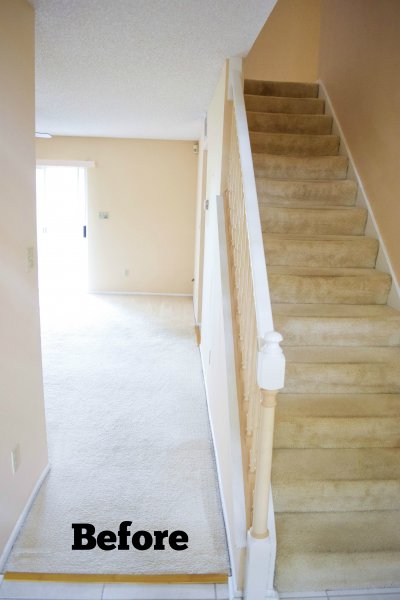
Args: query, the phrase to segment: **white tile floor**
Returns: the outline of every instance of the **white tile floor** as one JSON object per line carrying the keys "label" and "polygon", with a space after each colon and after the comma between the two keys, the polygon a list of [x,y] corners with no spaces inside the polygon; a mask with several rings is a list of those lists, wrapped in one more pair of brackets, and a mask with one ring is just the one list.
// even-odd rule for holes
{"label": "white tile floor", "polygon": [[[228,591],[228,586],[224,584],[176,585],[104,584],[54,583],[0,581],[0,600],[7,600],[227,600],[229,596]],[[284,593],[280,594],[280,600],[400,600],[400,588],[388,588],[384,589],[330,591],[307,593]]]}
{"label": "white tile floor", "polygon": [[1,581],[0,586],[0,600],[7,600],[228,600],[228,586],[223,584],[169,585],[111,584],[50,583],[46,582],[29,582]]}

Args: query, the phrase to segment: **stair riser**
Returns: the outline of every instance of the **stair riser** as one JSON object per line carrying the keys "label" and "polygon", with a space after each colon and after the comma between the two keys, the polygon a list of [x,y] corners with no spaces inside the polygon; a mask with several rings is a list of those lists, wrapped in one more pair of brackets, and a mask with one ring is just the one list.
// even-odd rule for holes
{"label": "stair riser", "polygon": [[272,302],[279,303],[317,303],[340,304],[386,304],[391,283],[389,278],[382,278],[354,276],[347,276],[337,277],[277,274],[269,272],[269,278]]}
{"label": "stair riser", "polygon": [[312,98],[294,98],[252,95],[246,95],[245,98],[246,110],[251,111],[273,113],[296,114],[324,114],[325,104],[322,99]]}
{"label": "stair riser", "polygon": [[378,241],[366,238],[360,236],[360,241],[324,241],[280,239],[272,238],[267,234],[264,238],[264,245],[267,262],[270,265],[306,266],[315,267],[339,267],[371,268],[375,266],[378,249]]}
{"label": "stair riser", "polygon": [[277,419],[274,437],[274,448],[297,448],[301,449],[324,448],[400,448],[400,439],[399,430],[400,420],[393,418],[337,418],[328,417],[324,418],[296,418],[289,422]]}
{"label": "stair riser", "polygon": [[252,152],[265,153],[277,155],[305,157],[314,156],[332,156],[337,155],[339,147],[339,138],[334,135],[305,135],[265,133],[250,131],[250,137]]}
{"label": "stair riser", "polygon": [[367,211],[362,208],[334,209],[303,209],[266,206],[262,204],[260,206],[260,215],[263,232],[282,234],[289,233],[303,235],[363,235],[365,228],[367,217]]}
{"label": "stair riser", "polygon": [[[284,420],[303,418],[338,418],[342,417],[349,418],[372,418],[379,417],[386,418],[391,417],[400,419],[400,394],[356,394],[352,393],[342,394],[301,394],[297,393],[291,394],[280,393],[277,411],[277,418]],[[382,464],[379,470],[372,479],[381,478]],[[331,478],[322,473],[319,479]],[[351,478],[343,475],[339,478]],[[287,481],[291,480],[290,476]],[[400,459],[400,452],[398,458]]]}
{"label": "stair riser", "polygon": [[342,156],[337,156],[320,158],[316,157],[310,160],[304,158],[300,158],[281,156],[267,155],[260,153],[253,153],[253,162],[256,177],[295,180],[313,180],[317,179],[336,180],[343,180],[347,177],[348,159]]}
{"label": "stair riser", "polygon": [[387,552],[396,551],[400,546],[400,529],[398,525],[398,511],[354,512],[347,513],[343,512],[325,513],[319,514],[314,512],[309,514],[297,513],[276,515],[276,527],[279,549],[279,541],[282,536],[285,540],[285,554],[295,553],[354,552]]}
{"label": "stair riser", "polygon": [[279,133],[308,134],[317,134],[321,135],[330,134],[332,129],[332,118],[325,115],[292,115],[272,113],[252,112],[247,112],[248,127],[250,131],[258,132]]}
{"label": "stair riser", "polygon": [[284,181],[264,179],[256,179],[258,198],[261,203],[268,203],[276,205],[289,206],[293,204],[307,208],[314,206],[324,206],[328,207],[337,206],[354,206],[356,201],[357,186],[354,182],[346,180],[324,182],[292,181]]}
{"label": "stair riser", "polygon": [[[301,449],[275,449],[274,454],[272,474],[275,484],[279,485],[296,482],[300,483],[314,480],[331,480],[339,483],[344,479],[359,482],[366,480],[400,480],[400,450],[395,448],[377,449]],[[282,401],[283,395],[278,395],[278,407]]]}
{"label": "stair riser", "polygon": [[[337,363],[319,364],[309,363],[287,363],[286,368],[285,384],[284,393],[400,393],[400,363],[382,363],[372,362],[370,363],[343,364]],[[400,437],[400,430],[397,435]]]}
{"label": "stair riser", "polygon": [[250,94],[263,95],[279,97],[310,98],[316,98],[318,95],[319,84],[308,83],[276,82],[253,80],[245,80],[244,85],[244,94]]}
{"label": "stair riser", "polygon": [[379,510],[400,510],[400,481],[325,481],[293,482],[283,485],[277,484],[272,480],[275,513],[288,512],[327,512]]}
{"label": "stair riser", "polygon": [[[368,553],[336,554],[330,553],[299,554],[285,556],[281,551],[278,538],[278,545],[277,566],[275,578],[275,587],[280,592],[320,590],[348,589],[400,587],[400,552]],[[370,535],[375,535],[373,526],[370,530]]]}
{"label": "stair riser", "polygon": [[400,346],[400,319],[395,320],[352,318],[290,317],[274,316],[275,327],[284,337],[283,345],[288,346],[318,345],[325,346]]}

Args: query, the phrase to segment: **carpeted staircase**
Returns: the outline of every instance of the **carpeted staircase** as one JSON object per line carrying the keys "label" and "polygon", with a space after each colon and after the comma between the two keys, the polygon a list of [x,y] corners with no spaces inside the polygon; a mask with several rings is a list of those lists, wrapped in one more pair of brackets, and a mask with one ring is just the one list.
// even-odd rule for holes
{"label": "carpeted staircase", "polygon": [[278,544],[276,586],[279,591],[289,591],[400,586],[400,312],[386,305],[391,283],[391,276],[375,269],[379,242],[364,235],[368,210],[356,206],[357,184],[347,178],[348,159],[338,154],[340,138],[331,134],[332,118],[324,114],[324,101],[318,98],[318,84],[265,82],[246,80],[245,96],[266,252],[275,326],[284,335],[284,349],[287,361],[286,385],[278,400],[273,467],[273,488]]}

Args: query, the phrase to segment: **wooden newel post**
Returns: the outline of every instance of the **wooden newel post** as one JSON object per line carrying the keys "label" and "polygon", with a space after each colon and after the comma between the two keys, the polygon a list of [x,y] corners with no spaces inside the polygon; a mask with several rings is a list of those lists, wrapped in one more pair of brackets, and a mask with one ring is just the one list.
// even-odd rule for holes
{"label": "wooden newel post", "polygon": [[259,434],[259,439],[257,453],[257,463],[253,502],[253,515],[251,531],[251,537],[260,539],[268,537],[268,522],[269,494],[271,479],[272,455],[274,426],[276,401],[278,390],[269,391],[262,390],[260,413]]}
{"label": "wooden newel post", "polygon": [[254,494],[252,526],[247,536],[247,548],[245,590],[245,600],[263,600],[278,597],[273,587],[276,549],[275,541],[270,538],[268,528],[269,508],[271,493],[271,475],[273,440],[276,400],[278,392],[284,386],[285,359],[280,344],[282,337],[278,332],[269,332],[260,342],[259,347],[257,373],[257,383],[261,390],[261,401]]}

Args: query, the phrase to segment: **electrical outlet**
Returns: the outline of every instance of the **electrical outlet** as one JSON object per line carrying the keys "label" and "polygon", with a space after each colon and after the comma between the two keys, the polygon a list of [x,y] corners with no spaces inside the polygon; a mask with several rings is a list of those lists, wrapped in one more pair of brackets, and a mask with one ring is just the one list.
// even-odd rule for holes
{"label": "electrical outlet", "polygon": [[129,276],[130,272],[131,271],[127,268],[125,268],[124,270],[124,274],[127,278]]}
{"label": "electrical outlet", "polygon": [[21,457],[20,446],[18,443],[13,449],[11,452],[11,465],[13,476],[16,472],[19,468],[21,463]]}

